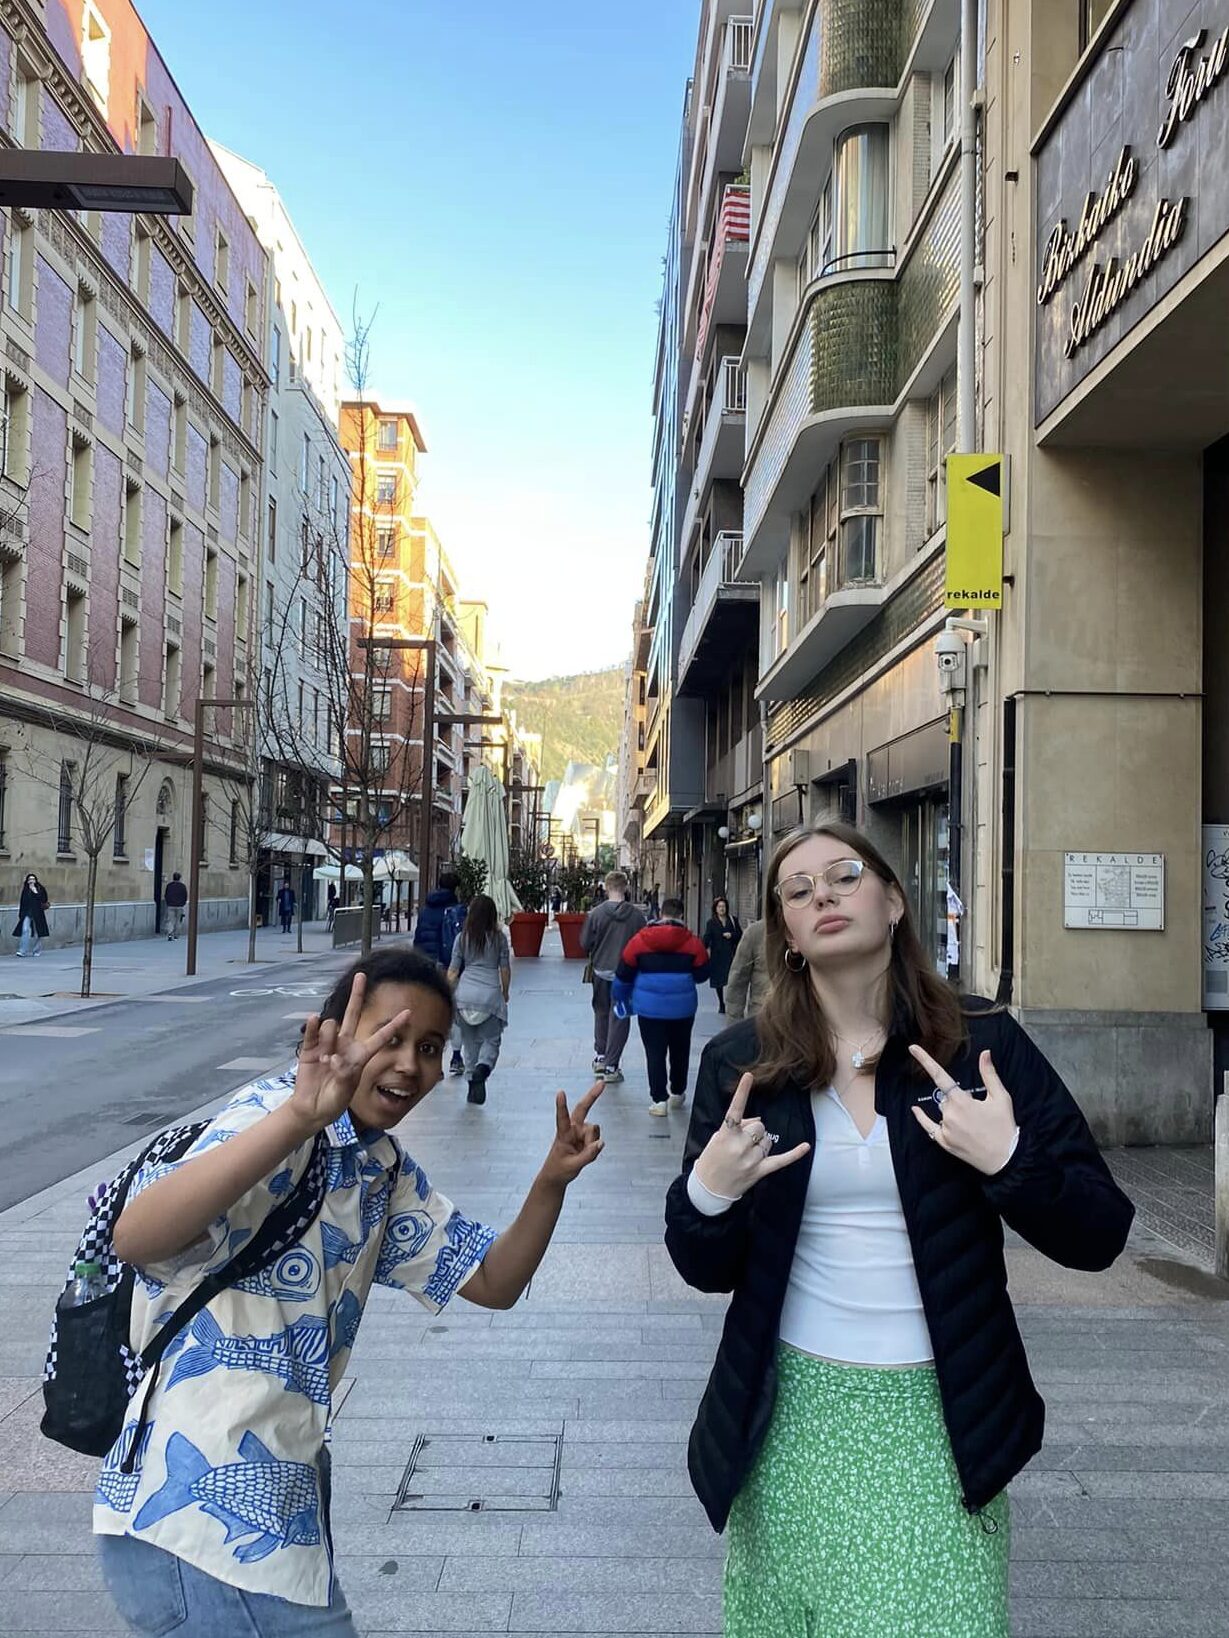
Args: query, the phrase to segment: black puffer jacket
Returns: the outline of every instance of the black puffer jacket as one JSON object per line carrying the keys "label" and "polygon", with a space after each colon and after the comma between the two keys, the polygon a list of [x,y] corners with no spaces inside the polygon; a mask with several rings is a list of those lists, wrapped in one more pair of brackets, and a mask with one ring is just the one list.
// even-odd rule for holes
{"label": "black puffer jacket", "polygon": [[[1010,1163],[994,1177],[983,1176],[927,1138],[910,1107],[932,1089],[928,1079],[919,1079],[902,1036],[890,1038],[876,1073],[875,1108],[884,1116],[936,1367],[945,1419],[966,1507],[978,1511],[997,1495],[1041,1447],[1045,1405],[1035,1389],[1007,1291],[1001,1219],[1049,1258],[1067,1267],[1096,1271],[1108,1267],[1124,1248],[1134,1208],[1113,1181],[1076,1104],[1051,1066],[1009,1014],[970,1000],[969,1045],[948,1068],[960,1085],[979,1084],[978,1054],[987,1047],[1013,1100],[1021,1137]],[[756,1022],[747,1019],[711,1041],[702,1055],[682,1174],[668,1191],[665,1242],[678,1272],[693,1288],[733,1292],[716,1360],[690,1437],[688,1466],[693,1485],[715,1529],[721,1531],[767,1431],[774,1403],[779,1322],[809,1181],[811,1156],[766,1178],[721,1217],[705,1217],[687,1198],[686,1176],[724,1115],[740,1076],[757,1058]],[[753,1092],[748,1110],[779,1136],[778,1153],[816,1139],[811,1099],[796,1086],[773,1093]]]}

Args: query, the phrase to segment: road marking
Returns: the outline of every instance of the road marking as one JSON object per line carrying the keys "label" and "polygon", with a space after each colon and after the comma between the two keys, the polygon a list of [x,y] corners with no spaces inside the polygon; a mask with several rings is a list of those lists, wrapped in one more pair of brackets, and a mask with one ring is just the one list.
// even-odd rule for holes
{"label": "road marking", "polygon": [[274,1059],[268,1058],[240,1057],[215,1067],[220,1071],[246,1071],[266,1068]]}
{"label": "road marking", "polygon": [[72,1038],[99,1032],[99,1026],[60,1026],[48,1024],[30,1024],[0,1029],[0,1034],[54,1038]]}
{"label": "road marking", "polygon": [[231,997],[259,997],[264,998],[276,996],[286,999],[314,999],[329,994],[327,988],[304,984],[267,987],[247,987],[230,991]]}

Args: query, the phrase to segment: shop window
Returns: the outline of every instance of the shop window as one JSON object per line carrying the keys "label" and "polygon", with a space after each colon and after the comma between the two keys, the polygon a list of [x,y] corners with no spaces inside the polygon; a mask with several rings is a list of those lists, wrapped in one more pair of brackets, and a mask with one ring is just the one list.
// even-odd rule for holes
{"label": "shop window", "polygon": [[927,482],[925,535],[928,540],[946,520],[946,457],[956,448],[957,434],[956,395],[956,373],[954,369],[945,374],[934,394],[926,402],[926,452]]}
{"label": "shop window", "polygon": [[902,880],[910,899],[920,939],[937,972],[947,976],[947,893],[949,858],[949,820],[946,796],[933,796],[905,808],[901,817]]}
{"label": "shop window", "polygon": [[840,523],[841,585],[873,584],[878,578],[878,550],[882,519],[881,480],[881,440],[877,438],[851,439],[842,446]]}

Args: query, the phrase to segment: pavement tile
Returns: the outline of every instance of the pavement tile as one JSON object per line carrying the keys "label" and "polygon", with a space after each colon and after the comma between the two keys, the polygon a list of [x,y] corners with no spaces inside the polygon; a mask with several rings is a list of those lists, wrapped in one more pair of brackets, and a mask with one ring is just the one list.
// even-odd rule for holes
{"label": "pavement tile", "polygon": [[1013,1638],[1223,1638],[1226,1630],[1224,1601],[1136,1601],[1121,1599],[1084,1599],[1037,1600],[1023,1599],[1012,1605]]}
{"label": "pavement tile", "polygon": [[685,1634],[707,1633],[721,1628],[721,1601],[719,1596],[690,1593],[629,1594],[520,1593],[513,1597],[510,1633],[558,1633],[562,1631],[620,1633]]}
{"label": "pavement tile", "polygon": [[479,1591],[490,1589],[537,1592],[614,1593],[643,1593],[660,1591],[711,1595],[720,1589],[721,1562],[710,1557],[678,1558],[670,1556],[589,1558],[574,1556],[554,1558],[536,1556],[498,1559],[449,1557],[445,1560],[439,1590]]}

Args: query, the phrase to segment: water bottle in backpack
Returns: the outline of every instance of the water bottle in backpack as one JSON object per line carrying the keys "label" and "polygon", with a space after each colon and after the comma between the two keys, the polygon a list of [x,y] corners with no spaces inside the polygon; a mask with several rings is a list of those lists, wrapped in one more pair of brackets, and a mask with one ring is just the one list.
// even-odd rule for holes
{"label": "water bottle in backpack", "polygon": [[106,1295],[108,1289],[101,1264],[96,1261],[77,1261],[74,1268],[74,1277],[62,1294],[57,1306],[62,1310],[81,1307]]}

